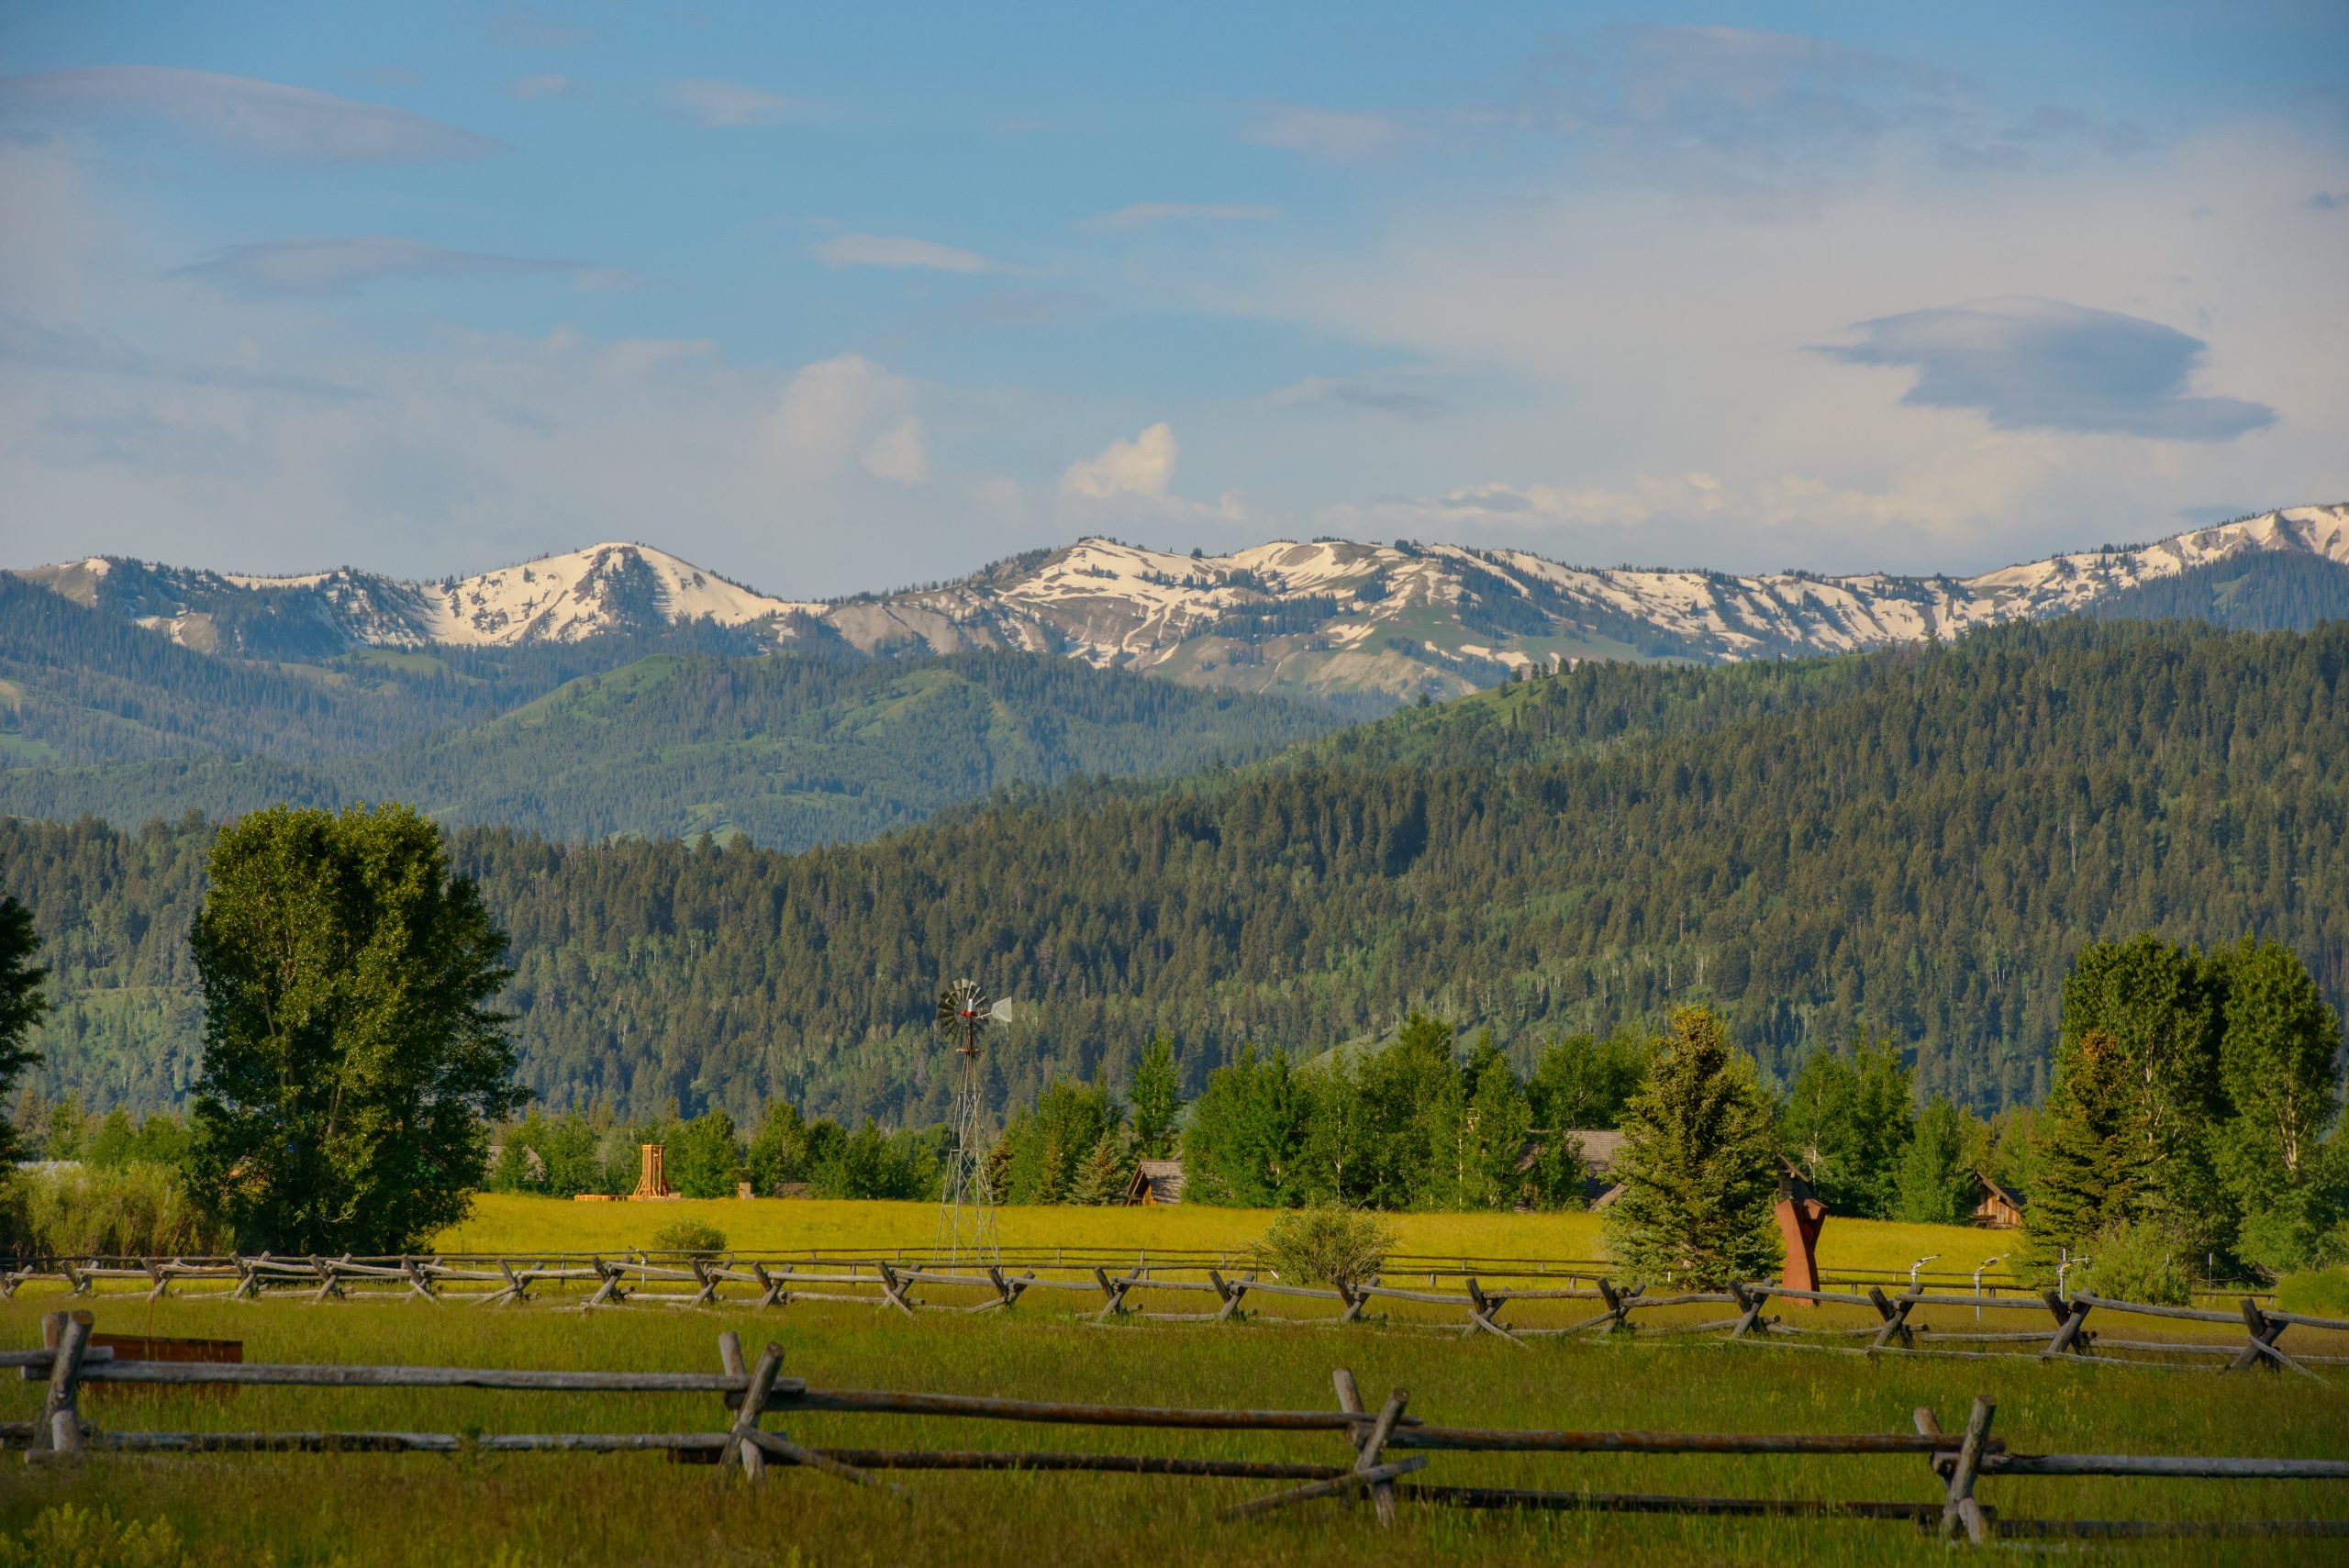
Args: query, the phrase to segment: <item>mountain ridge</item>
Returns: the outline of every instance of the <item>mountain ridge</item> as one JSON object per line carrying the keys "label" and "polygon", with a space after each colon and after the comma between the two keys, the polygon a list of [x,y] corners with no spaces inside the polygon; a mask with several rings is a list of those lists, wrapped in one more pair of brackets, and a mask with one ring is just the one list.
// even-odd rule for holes
{"label": "mountain ridge", "polygon": [[1673,659],[1709,662],[1845,652],[1957,635],[1981,626],[2075,612],[2212,564],[2255,553],[2349,567],[2349,504],[2278,508],[2132,546],[2063,553],[1967,576],[1573,567],[1527,550],[1438,544],[1275,540],[1218,556],[1155,550],[1097,536],[1005,559],[953,582],[826,600],[773,597],[651,545],[611,541],[463,578],[416,584],[347,567],[289,577],[223,573],[102,556],[15,573],[80,604],[128,617],[202,651],[303,660],[363,647],[515,646],[651,631],[693,620],[760,629],[778,646],[837,639],[863,652],[942,654],[1006,648],[1140,670],[1195,685],[1309,694],[1456,695],[1534,669],[1590,659]]}

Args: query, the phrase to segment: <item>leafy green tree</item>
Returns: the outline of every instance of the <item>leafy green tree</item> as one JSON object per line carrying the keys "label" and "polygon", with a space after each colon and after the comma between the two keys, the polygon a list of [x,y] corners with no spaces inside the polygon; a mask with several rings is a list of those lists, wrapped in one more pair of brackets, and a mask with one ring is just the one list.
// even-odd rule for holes
{"label": "leafy green tree", "polygon": [[233,1228],[240,1246],[317,1253],[402,1251],[462,1217],[486,1171],[486,1120],[508,1114],[524,1096],[512,1082],[515,1056],[504,1017],[488,1005],[507,981],[504,935],[484,911],[472,880],[451,874],[437,828],[406,806],[343,812],[271,808],[223,829],[210,855],[211,888],[194,924],[193,947],[205,1000],[205,1055],[195,1095],[191,1184]]}
{"label": "leafy green tree", "polygon": [[1965,1112],[1943,1096],[1935,1095],[1917,1118],[1914,1134],[1899,1157],[1891,1218],[1913,1223],[1954,1224],[1967,1220],[1975,1199],[1978,1141]]}
{"label": "leafy green tree", "polygon": [[[2,1104],[24,1069],[39,1058],[26,1044],[27,1037],[48,1010],[41,985],[49,971],[32,961],[41,946],[31,912],[13,895],[0,896],[0,1100]],[[0,1118],[0,1169],[17,1157],[17,1128],[7,1118]]]}
{"label": "leafy green tree", "polygon": [[1350,1057],[1339,1053],[1299,1077],[1308,1104],[1297,1157],[1307,1202],[1341,1207],[1362,1202],[1372,1162],[1371,1130],[1358,1072]]}
{"label": "leafy green tree", "polygon": [[1115,1140],[1121,1129],[1123,1106],[1099,1084],[1090,1085],[1054,1079],[1046,1084],[1032,1106],[1011,1118],[1004,1135],[1010,1148],[1007,1202],[1052,1204],[1074,1200],[1082,1163],[1104,1137]]}
{"label": "leafy green tree", "polygon": [[1557,1131],[1609,1129],[1617,1127],[1622,1109],[1645,1078],[1659,1042],[1643,1034],[1623,1032],[1600,1040],[1585,1033],[1549,1040],[1540,1051],[1526,1088],[1538,1126]]}
{"label": "leafy green tree", "polygon": [[672,1185],[685,1197],[702,1199],[735,1196],[743,1158],[732,1119],[723,1109],[714,1109],[675,1129],[664,1156],[664,1167]]}
{"label": "leafy green tree", "polygon": [[1182,1106],[1180,1077],[1175,1066],[1172,1038],[1161,1032],[1150,1041],[1134,1071],[1128,1091],[1134,1151],[1138,1158],[1161,1159],[1172,1155],[1175,1150]]}
{"label": "leafy green tree", "polygon": [[1771,1274],[1782,1261],[1783,1247],[1773,1214],[1780,1173],[1772,1109],[1751,1060],[1731,1050],[1714,1014],[1700,1007],[1675,1011],[1667,1041],[1643,1087],[1627,1106],[1622,1123],[1624,1140],[1611,1171],[1623,1187],[1602,1222],[1606,1247],[1616,1265],[1631,1280],[1715,1286]]}
{"label": "leafy green tree", "polygon": [[1789,1159],[1804,1169],[1818,1196],[1836,1212],[1874,1219],[1892,1213],[1901,1158],[1915,1126],[1913,1074],[1903,1065],[1898,1049],[1888,1040],[1873,1044],[1855,1038],[1844,1051],[1817,1050],[1803,1062],[1781,1114],[1781,1139]]}
{"label": "leafy green tree", "polygon": [[771,1101],[747,1151],[747,1168],[756,1195],[774,1196],[784,1184],[807,1181],[811,1162],[809,1157],[809,1129],[798,1106],[785,1099]]}
{"label": "leafy green tree", "polygon": [[1187,1196],[1197,1202],[1241,1207],[1286,1207],[1301,1200],[1309,1184],[1305,1162],[1306,1137],[1311,1111],[1311,1091],[1281,1050],[1265,1054],[1245,1045],[1235,1061],[1211,1073],[1186,1124],[1183,1140]]}
{"label": "leafy green tree", "polygon": [[2349,1202],[2337,1150],[2324,1140],[2340,1115],[2341,1024],[2297,954],[2280,943],[2256,944],[2247,940],[2211,955],[2224,985],[2219,1073],[2226,1105],[2226,1118],[2210,1130],[2213,1162],[2239,1220],[2236,1251],[2244,1260],[2280,1274],[2321,1261]]}

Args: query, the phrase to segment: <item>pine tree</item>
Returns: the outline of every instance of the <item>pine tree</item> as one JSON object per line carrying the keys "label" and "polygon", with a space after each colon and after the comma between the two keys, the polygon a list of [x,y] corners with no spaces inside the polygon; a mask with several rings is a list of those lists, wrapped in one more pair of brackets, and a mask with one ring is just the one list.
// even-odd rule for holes
{"label": "pine tree", "polygon": [[1162,1159],[1174,1153],[1182,1103],[1180,1079],[1175,1067],[1172,1038],[1161,1032],[1150,1041],[1135,1069],[1128,1092],[1135,1155],[1141,1158]]}
{"label": "pine tree", "polygon": [[[25,1045],[25,1039],[48,1009],[40,989],[48,971],[31,961],[40,946],[31,913],[12,895],[0,896],[0,1095],[5,1095],[26,1066],[39,1058]],[[17,1125],[0,1118],[0,1170],[15,1158]]]}
{"label": "pine tree", "polygon": [[2065,1051],[2039,1132],[2039,1187],[2031,1194],[2025,1240],[2031,1257],[2050,1263],[2061,1250],[2082,1253],[2101,1234],[2125,1221],[2143,1218],[2149,1202],[2152,1162],[2137,1075],[2114,1040],[2101,1030],[2091,1030]]}
{"label": "pine tree", "polygon": [[1614,1173],[1623,1189],[1606,1214],[1603,1229],[1608,1253],[1629,1279],[1714,1287],[1774,1273],[1784,1254],[1773,1213],[1780,1170],[1772,1112],[1750,1060],[1731,1050],[1718,1019],[1706,1008],[1684,1008],[1673,1015],[1670,1037],[1645,1085],[1627,1105]]}
{"label": "pine tree", "polygon": [[1067,1199],[1072,1204],[1099,1207],[1122,1202],[1130,1183],[1131,1169],[1115,1135],[1105,1131],[1080,1162]]}

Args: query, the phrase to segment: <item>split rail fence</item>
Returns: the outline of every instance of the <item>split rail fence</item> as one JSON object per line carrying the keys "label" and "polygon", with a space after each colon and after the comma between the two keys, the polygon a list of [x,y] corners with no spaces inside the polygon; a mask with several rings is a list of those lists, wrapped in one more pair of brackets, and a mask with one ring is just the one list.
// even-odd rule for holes
{"label": "split rail fence", "polygon": [[[1373,1410],[1346,1369],[1333,1372],[1333,1409],[1228,1409],[1072,1404],[954,1394],[819,1388],[782,1373],[782,1347],[770,1342],[752,1363],[731,1330],[719,1336],[717,1372],[559,1371],[386,1365],[217,1363],[128,1359],[91,1343],[93,1315],[76,1311],[47,1314],[43,1347],[0,1355],[46,1389],[38,1419],[0,1426],[0,1442],[27,1449],[28,1461],[56,1463],[96,1453],[595,1453],[665,1451],[674,1460],[738,1466],[754,1481],[771,1465],[807,1467],[846,1483],[911,1497],[878,1471],[1055,1471],[1293,1483],[1224,1507],[1226,1519],[1247,1518],[1328,1496],[1370,1501],[1382,1525],[1394,1523],[1399,1506],[1901,1520],[1981,1546],[1999,1538],[2266,1535],[2349,1537],[2349,1518],[2087,1518],[2009,1517],[1976,1496],[1985,1480],[2097,1476],[2175,1480],[2349,1482],[2349,1460],[2160,1454],[2021,1454],[1993,1435],[1994,1402],[1976,1397],[1962,1427],[1945,1429],[1928,1407],[1915,1410],[1913,1432],[1724,1433],[1497,1429],[1441,1425],[1412,1410],[1401,1387]],[[503,1390],[524,1394],[708,1394],[720,1401],[711,1429],[685,1431],[467,1433],[383,1430],[127,1430],[96,1427],[80,1412],[80,1390],[96,1385]],[[1435,1454],[1793,1455],[1814,1461],[1911,1455],[1930,1466],[1933,1496],[1913,1500],[1700,1496],[1433,1484],[1413,1479]],[[763,1425],[768,1418],[818,1412],[1150,1429],[1339,1436],[1347,1446],[1336,1462],[1109,1452],[816,1447]]]}
{"label": "split rail fence", "polygon": [[[1904,1282],[1841,1281],[1848,1289],[1809,1291],[1765,1282],[1660,1295],[1611,1282],[1597,1262],[1389,1260],[1389,1273],[1366,1283],[1332,1287],[1296,1284],[1221,1262],[1080,1261],[1060,1251],[1027,1263],[954,1269],[871,1258],[796,1258],[629,1253],[621,1256],[458,1255],[368,1258],[60,1259],[0,1275],[0,1296],[35,1281],[55,1282],[74,1296],[145,1287],[149,1301],[173,1292],[241,1301],[297,1295],[315,1302],[362,1298],[514,1306],[547,1296],[585,1310],[640,1306],[774,1309],[807,1301],[858,1303],[893,1313],[1008,1311],[1028,1297],[1085,1297],[1075,1308],[1101,1320],[1231,1323],[1250,1318],[1249,1300],[1326,1304],[1328,1316],[1283,1308],[1279,1320],[1356,1325],[1379,1311],[1384,1321],[1488,1336],[1520,1346],[1531,1339],[1598,1334],[1708,1337],[1863,1355],[2010,1356],[2231,1372],[2261,1369],[2322,1380],[2315,1367],[2349,1364],[2349,1321],[2283,1311],[2245,1294],[2231,1310],[2127,1302],[2086,1292],[1986,1294]],[[1790,1322],[1767,1309],[1790,1303],[1857,1310],[1859,1327]],[[2188,1338],[2108,1328],[2129,1318],[2194,1325]],[[1923,1314],[1955,1310],[1973,1320],[1935,1329]],[[2288,1351],[2279,1341],[2296,1327],[2319,1342]],[[1525,1313],[1564,1310],[1570,1321],[1528,1322]],[[1725,1315],[1687,1322],[1686,1308],[1723,1307]],[[1573,1317],[1575,1302],[1598,1307]],[[1198,1310],[1180,1303],[1205,1296]]]}

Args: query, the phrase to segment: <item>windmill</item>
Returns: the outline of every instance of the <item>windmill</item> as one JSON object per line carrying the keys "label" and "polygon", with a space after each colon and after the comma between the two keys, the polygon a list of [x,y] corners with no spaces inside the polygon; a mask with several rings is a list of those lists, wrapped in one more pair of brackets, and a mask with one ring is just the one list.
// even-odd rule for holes
{"label": "windmill", "polygon": [[981,1042],[988,1029],[1009,1018],[1009,1003],[990,1000],[981,984],[966,977],[948,984],[939,995],[935,1025],[954,1053],[955,1094],[936,1250],[951,1265],[968,1256],[974,1262],[992,1265],[1000,1260],[994,1221],[994,1204],[984,1168],[987,1151],[982,1137]]}

